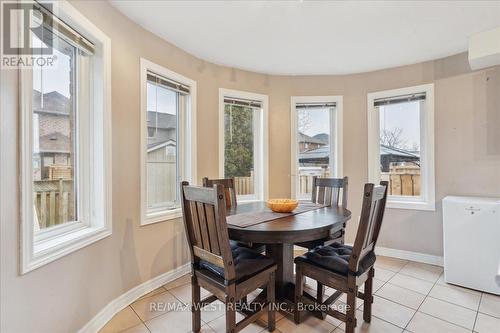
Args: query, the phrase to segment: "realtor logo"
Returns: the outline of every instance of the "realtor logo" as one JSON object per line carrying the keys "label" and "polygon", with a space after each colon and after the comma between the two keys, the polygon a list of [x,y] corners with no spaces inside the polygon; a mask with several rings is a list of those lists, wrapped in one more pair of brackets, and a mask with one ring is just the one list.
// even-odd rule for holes
{"label": "realtor logo", "polygon": [[1,65],[2,69],[15,68],[22,68],[36,66],[53,67],[55,62],[56,58],[53,54],[52,39],[43,37],[52,35],[53,22],[51,19],[47,19],[52,11],[52,3],[43,3],[44,9],[41,8],[39,4],[32,1],[1,1],[1,35],[2,39],[1,46]]}

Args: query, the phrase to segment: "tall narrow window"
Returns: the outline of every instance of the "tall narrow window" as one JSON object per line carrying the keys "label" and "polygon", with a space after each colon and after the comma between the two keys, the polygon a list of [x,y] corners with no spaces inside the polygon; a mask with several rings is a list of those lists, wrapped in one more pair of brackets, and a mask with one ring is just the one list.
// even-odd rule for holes
{"label": "tall narrow window", "polygon": [[157,222],[180,216],[179,183],[181,179],[190,180],[191,170],[194,166],[190,151],[192,151],[190,136],[194,130],[191,125],[192,113],[192,97],[194,82],[146,60],[141,60],[144,80],[143,87],[143,143],[143,193],[142,197],[143,213],[142,225]]}
{"label": "tall narrow window", "polygon": [[[21,92],[21,109],[22,227],[22,250],[21,263],[22,273],[27,272],[111,234],[111,198],[110,183],[111,175],[110,146],[110,71],[110,39],[65,2],[54,2],[52,12],[43,5],[33,1],[33,9],[29,10],[30,42],[33,59],[44,58],[53,61],[33,61],[34,66],[20,70]],[[51,13],[56,12],[64,17],[64,21]],[[78,31],[71,26],[78,26]],[[42,49],[49,52],[42,54]]]}
{"label": "tall narrow window", "polygon": [[240,200],[249,200],[264,199],[266,191],[264,181],[266,172],[265,161],[265,148],[263,139],[265,134],[265,113],[264,109],[267,102],[266,96],[252,94],[240,92],[221,90],[222,114],[222,146],[221,177],[228,178],[234,178],[237,195]]}
{"label": "tall narrow window", "polygon": [[371,165],[370,176],[374,181],[385,180],[389,182],[389,207],[404,208],[427,208],[432,209],[434,192],[433,177],[433,153],[432,94],[432,86],[422,86],[400,90],[377,93],[369,95],[371,127],[370,143],[370,153]]}
{"label": "tall narrow window", "polygon": [[189,94],[189,90],[183,91],[179,90],[172,86],[167,84],[167,79],[153,73],[148,73],[147,84],[147,106],[148,104],[147,117],[148,121],[147,128],[148,135],[147,156],[147,184],[148,188],[147,199],[148,211],[152,212],[160,210],[174,209],[179,207],[177,186],[178,174],[178,163],[177,159],[178,155],[178,116],[181,111],[180,108],[186,104],[181,102],[185,95]]}
{"label": "tall narrow window", "polygon": [[327,97],[319,97],[310,96],[306,97],[292,97],[292,176],[292,194],[299,199],[311,199],[313,177],[340,177],[341,163],[341,98],[333,96]]}
{"label": "tall narrow window", "polygon": [[33,180],[32,187],[35,212],[34,227],[36,231],[78,220],[78,163],[77,145],[78,113],[83,112],[89,112],[84,109],[78,109],[76,103],[80,84],[77,80],[77,58],[87,56],[82,51],[45,27],[39,34],[34,34],[32,40],[35,47],[42,48],[49,39],[52,44],[54,54],[58,60],[57,68],[49,68],[41,66],[35,66],[32,71],[32,139],[32,164]]}

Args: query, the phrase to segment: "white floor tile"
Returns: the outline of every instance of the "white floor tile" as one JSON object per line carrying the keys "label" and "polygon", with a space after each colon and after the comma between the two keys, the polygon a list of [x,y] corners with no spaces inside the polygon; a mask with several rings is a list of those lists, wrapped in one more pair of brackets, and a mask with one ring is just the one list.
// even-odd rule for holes
{"label": "white floor tile", "polygon": [[429,295],[435,298],[468,308],[477,311],[480,303],[481,296],[457,289],[437,284],[436,284],[431,291]]}
{"label": "white floor tile", "polygon": [[480,313],[478,313],[475,326],[474,328],[474,332],[483,333],[500,333],[500,319]]}
{"label": "white floor tile", "polygon": [[426,295],[430,292],[433,286],[433,283],[413,277],[399,273],[389,280],[389,283]]}
{"label": "white floor tile", "polygon": [[388,283],[387,283],[375,293],[375,294],[384,298],[406,306],[411,308],[417,310],[424,300],[426,295],[421,294],[405,288],[401,287]]}
{"label": "white floor tile", "polygon": [[441,319],[465,328],[472,330],[475,321],[476,313],[475,311],[453,304],[440,300],[428,296],[421,306],[419,311],[427,314]]}
{"label": "white floor tile", "polygon": [[410,322],[406,329],[414,333],[466,333],[471,331],[459,326],[454,325],[450,323],[423,313],[417,312]]}

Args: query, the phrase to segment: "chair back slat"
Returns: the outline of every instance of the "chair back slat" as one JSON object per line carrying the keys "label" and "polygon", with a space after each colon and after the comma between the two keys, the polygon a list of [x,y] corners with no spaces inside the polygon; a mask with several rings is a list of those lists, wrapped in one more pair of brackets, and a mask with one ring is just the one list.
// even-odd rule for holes
{"label": "chair back slat", "polygon": [[193,245],[200,247],[204,246],[203,245],[203,240],[202,240],[200,224],[199,224],[197,211],[196,206],[196,202],[192,201],[189,202],[189,203],[191,215],[191,227],[193,231],[194,237],[193,241]]}
{"label": "chair back slat", "polygon": [[208,232],[208,227],[206,219],[204,205],[206,205],[202,202],[196,202],[196,209],[198,216],[198,220],[200,227],[201,234],[203,246],[203,249],[210,252],[211,251],[210,238]]}
{"label": "chair back slat", "polygon": [[361,216],[356,237],[353,247],[353,254],[349,261],[349,269],[352,273],[358,271],[359,265],[363,258],[375,249],[375,245],[377,241],[384,215],[387,196],[388,181],[382,181],[378,187],[373,184],[366,184],[364,190],[364,195]]}
{"label": "chair back slat", "polygon": [[[348,177],[340,178],[325,178],[313,177],[312,202],[319,204],[327,205],[332,206],[340,206],[347,209],[347,203]],[[342,196],[342,201],[339,200]]]}
{"label": "chair back slat", "polygon": [[206,219],[210,241],[211,249],[212,253],[219,255],[221,255],[219,242],[217,234],[217,228],[215,220],[215,211],[213,206],[209,205],[205,205]]}
{"label": "chair back slat", "polygon": [[236,191],[234,178],[218,179],[210,179],[207,177],[203,177],[203,187],[207,187],[212,188],[216,184],[220,184],[224,186],[224,196],[226,204],[226,208],[229,209],[233,208],[237,206]]}
{"label": "chair back slat", "polygon": [[226,220],[226,207],[223,184],[216,184],[211,188],[207,188],[191,186],[186,182],[181,182],[181,188],[183,219],[192,259],[193,266],[197,267],[199,261],[203,260],[220,267],[224,269],[226,280],[233,280],[235,275],[232,255],[230,246]]}

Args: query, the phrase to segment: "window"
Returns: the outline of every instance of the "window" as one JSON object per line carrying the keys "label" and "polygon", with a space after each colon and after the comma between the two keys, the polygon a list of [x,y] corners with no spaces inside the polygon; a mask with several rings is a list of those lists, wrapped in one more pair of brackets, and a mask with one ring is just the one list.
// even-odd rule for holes
{"label": "window", "polygon": [[194,181],[195,155],[193,143],[195,142],[194,111],[196,91],[196,82],[168,70],[145,59],[141,59],[142,86],[141,101],[142,164],[141,191],[142,221],[143,225],[180,217],[181,213],[179,197],[179,186],[181,180]]}
{"label": "window", "polygon": [[263,95],[224,89],[220,89],[219,140],[220,145],[219,154],[219,160],[220,178],[234,178],[237,195],[239,200],[264,200],[267,196],[267,96]]}
{"label": "window", "polygon": [[[32,112],[33,120],[32,124],[33,148],[32,166],[33,174],[34,216],[36,216],[35,229],[40,230],[79,220],[77,214],[79,206],[77,199],[79,193],[77,165],[78,157],[76,152],[77,122],[78,114],[88,111],[84,109],[77,109],[75,103],[78,93],[77,88],[81,83],[76,81],[77,72],[76,62],[78,57],[87,57],[92,55],[81,50],[47,28],[43,28],[42,33],[33,35],[33,45],[40,48],[50,40],[52,43],[53,51],[58,60],[57,69],[38,66],[34,66],[32,72]],[[79,69],[89,71],[88,67]]]}
{"label": "window", "polygon": [[291,150],[292,164],[291,168],[292,196],[298,199],[311,199],[313,177],[341,177],[342,171],[342,96],[294,96],[291,100],[291,139],[292,145]]}
{"label": "window", "polygon": [[388,208],[431,210],[435,210],[434,175],[434,163],[433,84],[368,94],[369,144],[369,177],[372,182],[383,180],[389,181],[388,198]]}
{"label": "window", "polygon": [[54,3],[57,17],[36,2],[31,13],[31,46],[37,48],[50,46],[56,59],[54,66],[35,66],[21,70],[21,155],[22,177],[22,243],[21,272],[25,273],[111,234],[111,196],[110,181],[111,177],[110,144],[110,40],[66,2]]}

